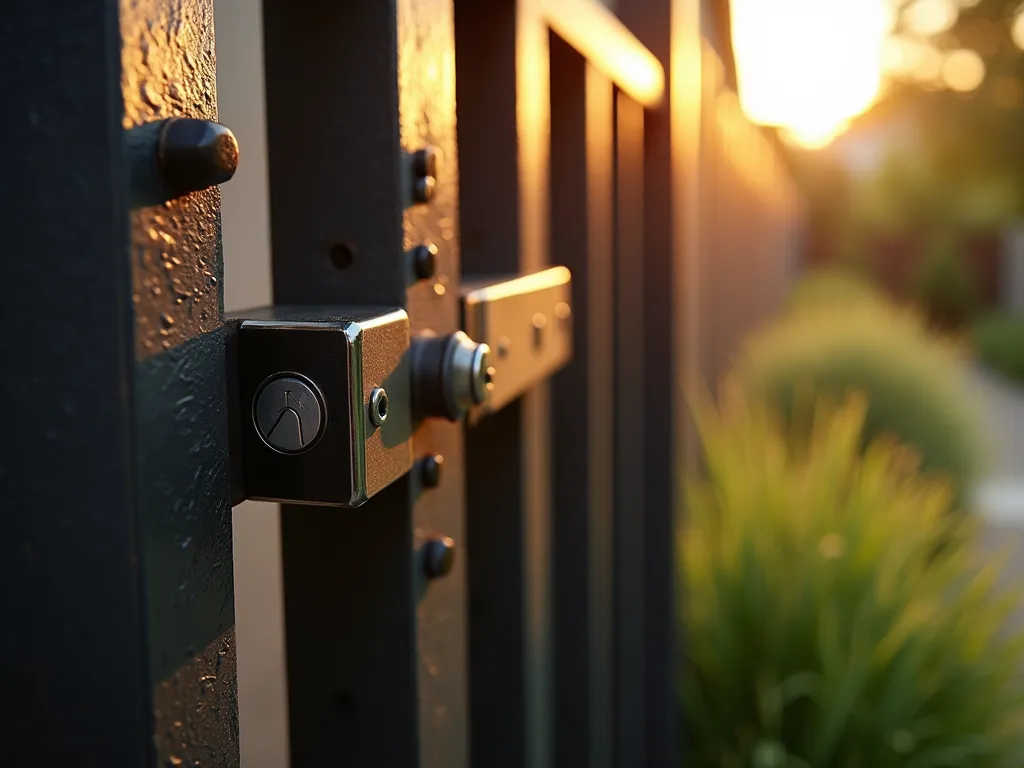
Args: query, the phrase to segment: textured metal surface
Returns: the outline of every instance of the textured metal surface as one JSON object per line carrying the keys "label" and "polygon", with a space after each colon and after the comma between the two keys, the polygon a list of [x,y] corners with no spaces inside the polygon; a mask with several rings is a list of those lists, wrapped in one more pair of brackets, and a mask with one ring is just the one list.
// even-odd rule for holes
{"label": "textured metal surface", "polygon": [[[220,320],[219,189],[212,189],[136,211],[132,224],[132,251],[136,321],[136,355],[140,360],[219,327]],[[121,0],[122,67],[125,129],[175,115],[217,120],[212,0]]]}
{"label": "textured metal surface", "polygon": [[[212,189],[135,210],[131,218],[131,258],[134,291],[136,368],[134,394],[136,416],[139,526],[146,583],[150,661],[155,700],[161,700],[164,681],[173,679],[174,705],[156,705],[155,734],[160,764],[172,764],[179,753],[216,755],[219,766],[238,764],[237,720],[233,663],[218,680],[220,706],[207,706],[208,681],[196,657],[233,631],[233,591],[225,394],[224,334],[219,286],[221,275],[219,190]],[[130,128],[175,115],[217,120],[212,0],[121,0],[123,128]],[[175,746],[161,736],[185,721],[193,724]]]}
{"label": "textured metal surface", "polygon": [[10,705],[5,710],[0,762],[13,766],[102,766],[124,768],[154,764],[151,701],[136,520],[131,402],[133,374],[127,190],[118,83],[120,43],[116,3],[104,2],[16,0],[5,4],[0,34],[0,96],[6,117],[0,130],[0,209],[3,220],[4,299],[0,307],[0,362],[5,373],[0,390],[9,407],[0,459],[0,606],[0,672]]}
{"label": "textured metal surface", "polygon": [[154,739],[163,761],[157,766],[209,766],[238,765],[237,654],[233,627],[205,648],[197,652],[193,659],[166,678],[158,685],[154,693],[155,718],[158,726]]}
{"label": "textured metal surface", "polygon": [[412,427],[410,376],[407,353],[410,345],[409,319],[403,310],[357,323],[358,333],[355,343],[361,373],[362,389],[359,393],[360,410],[365,413],[369,411],[371,394],[375,388],[381,387],[387,391],[389,398],[389,412],[386,421],[376,429],[366,429],[363,439],[365,486],[368,498],[408,472],[413,464]]}
{"label": "textured metal surface", "polygon": [[[458,330],[458,164],[456,151],[451,0],[325,2],[321,0],[264,0],[264,14],[275,300],[299,304],[375,302],[407,308],[413,334],[427,329],[442,335]],[[385,489],[354,514],[323,516],[323,510],[288,506],[281,511],[292,763],[296,765],[467,765],[465,591],[464,558],[456,558],[451,575],[427,585],[418,548],[430,535],[448,535],[459,545],[463,538],[463,451],[461,426],[430,420],[419,425],[414,440],[416,455],[444,454],[446,466],[437,488],[425,489],[412,475]],[[408,153],[428,145],[437,149],[438,167],[432,202],[403,210],[409,198]],[[413,281],[406,252],[427,241],[438,248],[435,276]],[[339,542],[361,541],[360,558],[338,557]],[[317,85],[296,89],[297,81]]]}
{"label": "textured metal surface", "polygon": [[555,629],[555,765],[585,765],[597,768],[611,765],[614,757],[613,684],[613,507],[615,478],[613,460],[613,343],[615,322],[612,259],[614,245],[613,90],[611,84],[563,40],[552,37],[552,251],[573,270],[573,361],[553,379],[553,485],[555,516],[553,521]]}
{"label": "textured metal surface", "polygon": [[570,359],[572,346],[571,303],[571,274],[565,267],[554,267],[544,271],[506,281],[463,284],[463,327],[467,334],[476,341],[488,344],[492,351],[491,362],[495,370],[493,389],[489,401],[476,410],[475,417],[497,410],[549,377]]}

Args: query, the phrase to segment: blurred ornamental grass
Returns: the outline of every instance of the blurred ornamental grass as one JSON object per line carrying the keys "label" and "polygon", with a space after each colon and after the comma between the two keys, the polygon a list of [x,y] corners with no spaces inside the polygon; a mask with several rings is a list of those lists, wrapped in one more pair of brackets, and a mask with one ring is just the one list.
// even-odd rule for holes
{"label": "blurred ornamental grass", "polygon": [[889,305],[888,299],[866,278],[849,269],[830,267],[819,267],[809,271],[797,282],[788,298],[788,309],[792,312],[802,312],[870,304],[884,307]]}
{"label": "blurred ornamental grass", "polygon": [[921,474],[913,451],[883,437],[862,449],[868,406],[862,395],[847,395],[835,409],[824,400],[803,402],[804,431],[787,426],[762,399],[750,399],[734,380],[723,390],[719,410],[703,402],[696,413],[706,459],[707,480],[689,485],[689,504],[680,546],[684,662],[680,690],[685,726],[682,764],[695,768],[984,768],[1024,765],[1024,698],[1019,678],[1024,638],[1006,634],[1003,621],[1017,604],[1015,595],[995,592],[996,565],[978,566],[971,556],[974,520],[948,513],[953,493],[947,482]]}
{"label": "blurred ornamental grass", "polygon": [[852,391],[863,392],[870,404],[865,415],[863,434],[865,442],[884,435],[897,439],[918,452],[925,473],[944,476],[952,485],[957,506],[975,480],[981,461],[980,415],[972,401],[959,349],[929,332],[918,315],[880,296],[859,300],[799,304],[784,317],[747,341],[734,370],[747,392],[764,398],[789,419],[799,399],[811,391],[837,401]]}

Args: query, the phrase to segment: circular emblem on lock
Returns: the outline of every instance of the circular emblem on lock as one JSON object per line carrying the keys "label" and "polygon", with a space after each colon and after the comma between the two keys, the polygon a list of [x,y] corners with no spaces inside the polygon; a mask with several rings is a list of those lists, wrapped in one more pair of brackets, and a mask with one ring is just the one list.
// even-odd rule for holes
{"label": "circular emblem on lock", "polygon": [[313,446],[321,434],[326,415],[321,397],[314,383],[297,373],[280,373],[264,381],[257,391],[253,403],[253,418],[256,429],[262,440],[271,448],[281,453],[292,454],[302,453]]}

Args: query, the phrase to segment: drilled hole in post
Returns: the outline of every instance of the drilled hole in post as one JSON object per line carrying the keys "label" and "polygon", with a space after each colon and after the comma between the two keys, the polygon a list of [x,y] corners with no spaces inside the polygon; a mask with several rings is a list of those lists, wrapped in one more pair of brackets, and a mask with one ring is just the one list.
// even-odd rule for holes
{"label": "drilled hole in post", "polygon": [[343,270],[348,268],[353,264],[355,255],[355,250],[353,246],[348,243],[343,242],[332,245],[329,251],[329,258],[332,264],[336,269]]}

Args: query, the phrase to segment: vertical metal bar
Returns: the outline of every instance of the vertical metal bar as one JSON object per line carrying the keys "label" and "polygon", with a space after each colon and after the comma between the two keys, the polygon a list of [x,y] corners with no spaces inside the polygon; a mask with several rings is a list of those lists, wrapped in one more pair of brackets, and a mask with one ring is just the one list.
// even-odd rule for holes
{"label": "vertical metal bar", "polygon": [[[153,683],[154,733],[158,762],[168,764],[202,762],[226,766],[239,765],[231,519],[227,454],[225,331],[222,321],[220,191],[215,187],[155,205],[147,201],[131,215],[131,256],[135,318],[135,377],[133,393],[137,441],[136,462],[141,554],[145,576],[149,661]],[[187,0],[164,6],[121,1],[123,126],[134,127],[181,115],[217,120],[212,0]],[[151,143],[143,156],[132,155],[132,162],[147,165],[155,161]]]}
{"label": "vertical metal bar", "polygon": [[573,272],[574,351],[572,363],[553,379],[554,573],[555,689],[555,765],[611,766],[614,736],[612,703],[613,513],[613,319],[612,254],[614,246],[613,218],[613,90],[610,82],[561,39],[551,35],[552,253]]}
{"label": "vertical metal bar", "polygon": [[[455,149],[451,3],[422,0],[335,2],[324,0],[263,0],[275,300],[292,303],[380,303],[407,307],[414,330],[455,331],[458,318],[458,163]],[[294,765],[465,765],[467,761],[465,694],[465,579],[461,555],[450,577],[426,587],[413,552],[424,537],[436,532],[452,536],[461,547],[464,503],[461,429],[458,425],[424,423],[414,438],[418,454],[440,453],[446,458],[440,487],[424,491],[412,476],[399,481],[355,511],[285,506],[281,512],[291,753]],[[428,206],[406,210],[404,154],[423,143],[437,147],[441,161],[435,198]],[[428,239],[438,247],[441,279],[407,286],[402,251]]]}
{"label": "vertical metal bar", "polygon": [[[471,607],[470,626],[473,761],[491,766],[526,765],[542,768],[550,763],[551,650],[550,623],[550,408],[547,384],[541,384],[506,410],[467,433],[467,494]],[[456,56],[460,149],[463,160],[462,205],[467,275],[533,271],[548,264],[548,160],[549,97],[548,34],[535,0],[502,0],[488,3],[459,3],[456,7]],[[497,526],[508,535],[499,539]]]}
{"label": "vertical metal bar", "polygon": [[679,653],[685,639],[677,636],[678,595],[675,555],[677,522],[682,511],[682,473],[695,465],[696,439],[686,406],[685,386],[694,384],[700,369],[698,201],[701,72],[699,27],[700,0],[635,0],[620,7],[619,16],[665,66],[668,110],[649,114],[645,122],[644,209],[644,388],[649,401],[661,404],[668,429],[647,431],[643,482],[646,494],[645,555],[646,765],[653,767],[678,764],[678,719],[673,687]]}
{"label": "vertical metal bar", "polygon": [[0,654],[5,691],[17,692],[17,702],[5,715],[6,738],[0,741],[0,761],[8,765],[140,766],[154,764],[151,700],[134,493],[131,391],[133,384],[131,274],[120,87],[120,42],[117,3],[75,0],[42,4],[26,0],[5,6],[6,22],[0,26],[0,94],[9,117],[0,128],[1,207],[4,217],[4,283],[9,288],[0,307],[0,359],[5,373],[0,390],[8,408],[0,470],[0,560],[3,578]]}
{"label": "vertical metal bar", "polygon": [[616,765],[626,768],[644,764],[646,751],[645,650],[644,622],[645,604],[644,562],[645,558],[644,526],[647,509],[643,479],[645,464],[645,438],[648,431],[663,428],[658,402],[646,397],[644,375],[644,336],[644,109],[620,91],[616,95],[615,130],[616,167],[615,200],[615,427],[615,522],[614,527],[615,559],[615,639]]}

